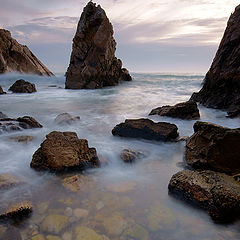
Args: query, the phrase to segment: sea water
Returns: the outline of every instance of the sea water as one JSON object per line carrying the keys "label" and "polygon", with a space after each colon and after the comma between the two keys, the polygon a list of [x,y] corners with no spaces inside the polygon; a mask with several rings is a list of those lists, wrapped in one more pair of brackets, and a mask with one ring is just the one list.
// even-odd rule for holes
{"label": "sea water", "polygon": [[[164,121],[177,124],[180,136],[192,136],[194,121],[182,120],[157,116],[147,116],[152,109],[165,105],[171,105],[188,100],[192,93],[200,89],[204,76],[200,74],[133,74],[133,81],[123,83],[118,86],[94,90],[64,90],[64,83],[65,79],[63,73],[51,78],[26,75],[8,74],[0,76],[0,84],[5,91],[18,79],[22,78],[35,84],[38,92],[31,94],[8,94],[0,96],[0,111],[13,118],[27,115],[33,117],[43,125],[42,129],[27,130],[0,135],[0,174],[13,174],[25,182],[20,186],[0,193],[0,204],[4,207],[7,203],[27,200],[32,201],[34,208],[31,216],[19,224],[1,223],[0,232],[4,232],[5,239],[33,239],[41,235],[42,239],[48,239],[54,236],[64,240],[75,240],[78,227],[85,227],[85,238],[78,239],[99,239],[93,233],[113,239],[155,240],[164,239],[240,239],[240,221],[227,225],[221,225],[215,224],[204,210],[198,209],[168,194],[168,184],[171,176],[182,169],[180,162],[184,160],[184,150],[185,142],[169,143],[115,137],[110,133],[114,126],[126,119],[149,118],[155,121]],[[59,175],[46,172],[37,172],[30,168],[30,164],[33,153],[37,150],[47,134],[54,130],[59,131],[73,131],[77,133],[79,138],[87,139],[90,147],[95,147],[99,156],[108,162],[100,168],[88,170],[81,173],[82,185],[76,193],[66,188],[61,184],[63,179],[78,173]],[[239,128],[240,119],[228,119],[225,112],[199,106],[202,121],[207,121],[232,128]],[[146,156],[133,164],[124,164],[120,158],[122,149],[130,149],[141,152]],[[54,123],[55,116],[66,112],[81,118],[79,122],[69,125],[59,126]],[[33,141],[29,143],[16,143],[10,138],[22,135],[30,135],[34,137]],[[50,226],[46,231],[46,218],[52,219],[47,221]],[[86,213],[79,216],[78,212]]]}

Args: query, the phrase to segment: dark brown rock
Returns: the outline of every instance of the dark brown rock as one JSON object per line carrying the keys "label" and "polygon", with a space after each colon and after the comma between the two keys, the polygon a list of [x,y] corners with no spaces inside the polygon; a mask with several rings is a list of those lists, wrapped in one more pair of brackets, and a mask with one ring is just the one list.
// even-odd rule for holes
{"label": "dark brown rock", "polygon": [[36,92],[35,84],[33,84],[22,79],[18,80],[9,88],[9,91],[12,91],[14,93],[31,93]]}
{"label": "dark brown rock", "polygon": [[70,63],[66,75],[66,89],[90,89],[101,88],[107,86],[113,86],[119,84],[120,81],[128,81],[133,80],[126,69],[122,67],[122,62],[115,57],[116,43],[113,37],[113,27],[106,15],[105,11],[98,5],[90,1],[84,9],[79,22],[78,25],[76,34],[74,38]]}
{"label": "dark brown rock", "polygon": [[195,168],[213,169],[230,174],[235,174],[240,173],[240,129],[231,129],[220,126],[214,124],[203,122],[195,122],[194,129],[195,133],[187,140],[186,147],[186,160],[188,164]]}
{"label": "dark brown rock", "polygon": [[120,156],[123,161],[127,163],[132,163],[141,158],[145,156],[144,155],[143,153],[134,151],[130,149],[124,149],[121,154]]}
{"label": "dark brown rock", "polygon": [[0,85],[0,95],[6,94],[6,91],[5,93]]}
{"label": "dark brown rock", "polygon": [[89,148],[87,139],[78,139],[77,134],[73,132],[58,132],[54,131],[47,135],[46,138],[38,150],[34,153],[31,164],[31,167],[37,170],[61,171],[66,170],[83,169],[87,167],[95,167],[99,165],[99,162],[95,148]]}
{"label": "dark brown rock", "polygon": [[12,118],[1,118],[0,121],[0,134],[6,132],[16,131],[20,131],[24,129],[41,128],[42,128],[42,125],[39,123],[33,118],[29,116],[23,116],[25,117],[20,117],[16,119]]}
{"label": "dark brown rock", "polygon": [[78,116],[75,117],[68,113],[61,113],[63,114],[59,114],[55,119],[55,123],[59,125],[70,124],[74,123],[75,122],[80,120],[80,117]]}
{"label": "dark brown rock", "polygon": [[9,220],[7,219],[15,220],[23,218],[28,216],[32,213],[33,209],[32,203],[30,202],[20,202],[22,203],[18,203],[11,206],[6,209],[2,210],[0,210],[0,220]]}
{"label": "dark brown rock", "polygon": [[240,19],[240,4],[231,16],[229,20],[222,40],[213,62],[210,69],[206,75],[202,89],[198,93],[194,93],[191,98],[191,99],[200,103],[207,107],[222,109],[227,109],[235,103],[239,103],[234,107],[239,109],[240,95],[240,60],[239,62],[240,54],[240,33],[239,29]]}
{"label": "dark brown rock", "polygon": [[177,138],[179,134],[178,133],[178,129],[176,125],[164,122],[160,122],[156,123],[152,121],[149,119],[128,119],[123,123],[121,123],[116,126],[112,131],[112,135],[117,135],[121,137],[140,138],[149,140],[164,141],[171,141]]}
{"label": "dark brown rock", "polygon": [[240,215],[240,183],[236,181],[232,177],[222,173],[219,173],[207,170],[208,171],[199,171],[183,170],[174,175],[171,179],[168,187],[170,192],[179,195],[192,203],[196,204],[203,208],[207,209],[210,215],[215,221],[222,222],[228,222],[233,220]]}
{"label": "dark brown rock", "polygon": [[180,103],[173,106],[165,106],[154,109],[153,109],[149,115],[155,115],[166,116],[176,118],[191,120],[199,119],[200,117],[199,111],[197,106],[196,102],[191,101],[187,101],[187,102]]}
{"label": "dark brown rock", "polygon": [[40,75],[49,76],[53,76],[53,73],[48,70],[46,66],[44,66],[36,56],[29,50],[27,46],[24,46],[20,44],[14,39],[11,37],[11,33],[9,31],[2,29],[0,29],[0,73],[11,72],[30,73]]}

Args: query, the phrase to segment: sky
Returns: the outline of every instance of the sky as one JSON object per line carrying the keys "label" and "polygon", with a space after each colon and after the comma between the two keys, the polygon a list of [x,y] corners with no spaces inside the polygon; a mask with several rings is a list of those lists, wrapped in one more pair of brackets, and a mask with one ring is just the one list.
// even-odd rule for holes
{"label": "sky", "polygon": [[[116,54],[123,62],[124,67],[128,68],[132,72],[151,72],[206,73],[214,57],[220,41],[225,30],[228,18],[238,4],[236,0],[116,0],[97,0],[93,2],[101,5],[104,9],[114,28],[114,36],[117,42],[117,49]],[[68,66],[72,47],[72,40],[76,31],[76,27],[83,9],[88,1],[76,0],[0,0],[0,28],[4,28],[10,30],[13,36],[20,43],[28,46],[37,57],[52,71],[61,73],[65,72]]]}

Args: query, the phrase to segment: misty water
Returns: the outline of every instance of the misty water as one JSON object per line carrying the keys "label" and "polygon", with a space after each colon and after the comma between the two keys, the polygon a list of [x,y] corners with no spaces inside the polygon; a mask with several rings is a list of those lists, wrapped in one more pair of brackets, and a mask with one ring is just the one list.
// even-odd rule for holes
{"label": "misty water", "polygon": [[[240,221],[227,225],[215,224],[204,210],[198,209],[168,194],[168,184],[172,175],[183,169],[179,163],[183,161],[185,142],[169,143],[114,137],[111,133],[112,127],[128,118],[147,118],[151,109],[164,105],[169,105],[188,100],[193,92],[199,90],[203,79],[202,75],[178,74],[134,74],[133,82],[125,82],[118,86],[94,90],[64,90],[64,76],[60,74],[52,78],[8,74],[0,76],[1,85],[5,91],[18,79],[22,78],[36,84],[37,93],[31,94],[8,94],[0,96],[0,111],[11,117],[32,116],[44,126],[42,129],[27,130],[0,135],[0,174],[11,174],[17,176],[24,181],[23,185],[0,193],[0,204],[4,206],[11,202],[26,200],[32,201],[34,208],[32,215],[27,219],[18,224],[6,223],[0,223],[0,233],[4,232],[5,239],[50,239],[72,240],[76,239],[76,231],[83,226],[93,230],[100,236],[104,235],[111,239],[151,240],[168,239],[240,239]],[[37,150],[47,134],[54,130],[61,131],[73,131],[77,133],[79,138],[86,138],[89,142],[89,146],[97,149],[98,156],[107,159],[107,163],[100,168],[87,170],[81,173],[82,185],[79,191],[74,192],[62,186],[62,179],[79,173],[57,175],[46,172],[37,172],[30,168],[30,164],[33,153]],[[208,121],[228,127],[235,128],[239,127],[239,119],[229,119],[225,117],[226,113],[218,110],[210,109],[199,106],[202,121]],[[179,129],[180,136],[190,136],[193,132],[193,125],[195,121],[180,120],[166,117],[152,116],[148,118],[157,121],[166,121],[176,124]],[[124,164],[120,158],[121,151],[125,148],[143,152],[145,156],[134,164]],[[54,123],[55,116],[65,112],[81,117],[80,121],[72,125],[58,126]],[[58,216],[57,222],[59,229],[46,232],[43,222],[50,215]],[[31,143],[16,143],[10,138],[22,135],[30,135],[35,138]],[[81,209],[82,215],[76,214],[76,209]],[[106,239],[94,237],[85,239]],[[59,238],[50,238],[54,236]]]}

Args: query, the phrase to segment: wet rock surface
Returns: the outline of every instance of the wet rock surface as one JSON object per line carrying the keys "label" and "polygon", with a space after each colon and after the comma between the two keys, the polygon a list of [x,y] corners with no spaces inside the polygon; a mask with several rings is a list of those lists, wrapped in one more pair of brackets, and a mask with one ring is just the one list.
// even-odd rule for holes
{"label": "wet rock surface", "polygon": [[240,129],[231,129],[220,126],[214,124],[203,122],[196,122],[194,125],[194,134],[187,140],[186,147],[186,160],[188,164],[195,168],[212,169],[230,174],[235,174],[240,173],[240,152],[239,148],[240,140]]}
{"label": "wet rock surface", "polygon": [[11,37],[11,33],[8,31],[4,29],[0,29],[0,73],[10,72],[31,73],[39,75],[50,76],[54,74],[48,70],[46,66],[43,65],[40,61],[28,48],[28,47],[20,44],[14,39]]}
{"label": "wet rock surface", "polygon": [[22,180],[15,176],[7,174],[0,174],[0,190],[5,190],[22,184],[23,182]]}
{"label": "wet rock surface", "polygon": [[6,94],[7,93],[3,91],[2,86],[0,86],[0,95]]}
{"label": "wet rock surface", "polygon": [[106,15],[105,11],[98,5],[90,1],[84,9],[79,22],[78,25],[76,34],[73,40],[72,52],[70,62],[66,75],[66,89],[90,89],[101,88],[107,86],[113,86],[119,84],[120,81],[130,81],[132,79],[127,69],[123,68],[121,60],[115,57],[116,43],[113,37],[113,27]]}
{"label": "wet rock surface", "polygon": [[33,93],[37,91],[35,85],[35,84],[28,82],[22,79],[18,80],[9,88],[9,91],[12,91],[14,93]]}
{"label": "wet rock surface", "polygon": [[239,30],[240,18],[240,10],[239,5],[231,15],[228,24],[218,50],[215,57],[210,69],[206,75],[204,81],[203,87],[198,93],[194,93],[191,98],[193,100],[199,102],[205,106],[215,108],[223,109],[227,109],[231,106],[232,109],[239,109],[240,91],[240,83],[239,79],[240,75],[240,64],[239,60],[240,54],[240,34]]}
{"label": "wet rock surface", "polygon": [[17,131],[21,131],[25,129],[40,128],[43,126],[32,117],[28,116],[23,116],[25,117],[20,117],[16,119],[14,118],[1,118],[0,121],[0,134],[7,132]]}
{"label": "wet rock surface", "polygon": [[126,163],[134,163],[135,161],[140,159],[144,157],[145,155],[143,153],[134,151],[135,150],[128,149],[124,149],[121,154],[120,156],[122,160]]}
{"label": "wet rock surface", "polygon": [[173,106],[163,106],[152,110],[149,115],[155,115],[166,116],[174,118],[178,118],[182,119],[191,120],[199,119],[200,117],[199,111],[197,106],[196,102],[192,101],[186,101],[188,102],[179,103]]}
{"label": "wet rock surface", "polygon": [[168,187],[170,192],[179,195],[183,197],[189,201],[202,207],[208,210],[210,215],[215,221],[224,222],[228,222],[233,220],[240,215],[240,183],[234,180],[234,178],[223,173],[214,172],[209,170],[199,171],[184,170],[174,175],[171,179]]}
{"label": "wet rock surface", "polygon": [[17,136],[9,138],[16,142],[21,143],[28,143],[33,141],[34,137],[32,136],[26,135],[22,135],[24,136]]}
{"label": "wet rock surface", "polygon": [[94,167],[99,166],[99,162],[95,148],[89,148],[87,139],[79,139],[76,133],[72,132],[58,132],[54,131],[47,135],[46,138],[38,150],[34,153],[31,164],[31,167],[37,170],[61,171],[65,170],[82,169],[89,167]]}
{"label": "wet rock surface", "polygon": [[67,113],[64,113],[60,114],[56,117],[54,121],[55,121],[56,124],[60,125],[71,124],[80,120],[80,117],[78,116],[72,116],[71,114]]}
{"label": "wet rock surface", "polygon": [[156,123],[152,121],[149,119],[128,119],[123,123],[121,123],[116,126],[112,131],[113,136],[117,135],[121,137],[137,138],[148,139],[146,140],[166,141],[171,141],[175,139],[179,136],[178,131],[178,129],[176,125],[164,122],[160,122]]}

